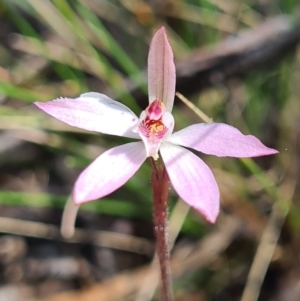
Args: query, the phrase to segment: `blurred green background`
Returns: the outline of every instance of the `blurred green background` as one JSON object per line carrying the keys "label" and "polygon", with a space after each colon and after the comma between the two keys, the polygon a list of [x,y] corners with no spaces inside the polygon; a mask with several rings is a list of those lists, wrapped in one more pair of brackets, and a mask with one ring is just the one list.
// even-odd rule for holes
{"label": "blurred green background", "polygon": [[[298,1],[227,0],[118,0],[21,0],[0,0],[0,233],[0,301],[41,300],[68,290],[88,292],[95,286],[105,291],[104,281],[111,281],[107,295],[95,294],[94,299],[77,295],[67,295],[56,300],[136,300],[144,276],[134,274],[137,268],[149,264],[153,255],[152,206],[150,179],[151,169],[148,163],[122,188],[102,200],[82,206],[76,225],[83,231],[74,243],[63,241],[58,232],[62,212],[78,173],[106,149],[127,141],[123,138],[107,136],[72,128],[39,111],[32,103],[36,101],[47,101],[61,96],[74,97],[87,91],[101,92],[127,105],[138,115],[147,106],[147,83],[146,72],[149,43],[154,32],[162,25],[166,27],[175,56],[178,74],[177,90],[215,121],[231,124],[246,134],[250,133],[258,137],[263,143],[280,151],[277,156],[243,160],[200,155],[212,169],[220,186],[222,211],[217,225],[210,225],[197,213],[191,210],[186,217],[183,211],[174,250],[174,283],[176,300],[276,300],[297,301],[300,295],[299,237],[300,219],[299,191],[300,83],[300,52],[297,46],[300,38],[299,11]],[[177,98],[174,110],[176,130],[201,120]],[[94,231],[120,234],[116,244],[113,236],[94,241]],[[170,212],[179,205],[176,194],[171,190]],[[257,281],[248,294],[251,265]],[[64,265],[66,259],[72,259],[78,265],[76,272]],[[141,238],[142,251],[130,241],[134,238]],[[176,220],[170,226],[171,238],[176,227]],[[132,288],[125,279],[139,282]],[[63,270],[55,269],[58,260]],[[252,265],[254,257],[258,263],[256,267]]]}

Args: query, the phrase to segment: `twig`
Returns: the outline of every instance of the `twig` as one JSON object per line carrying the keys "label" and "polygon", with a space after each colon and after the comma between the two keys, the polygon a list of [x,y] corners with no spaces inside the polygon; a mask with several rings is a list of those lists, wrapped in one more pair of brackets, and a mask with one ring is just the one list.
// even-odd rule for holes
{"label": "twig", "polygon": [[266,227],[262,235],[261,240],[259,245],[252,265],[249,273],[245,289],[242,296],[241,301],[257,301],[263,281],[272,258],[278,241],[283,223],[288,212],[287,210],[283,212],[281,208],[274,204],[273,208],[271,213]]}
{"label": "twig", "polygon": [[213,119],[208,117],[207,115],[196,106],[190,101],[180,93],[178,92],[176,92],[176,96],[188,107],[201,119],[205,122],[208,123],[212,123],[213,121]]}
{"label": "twig", "polygon": [[153,254],[153,244],[145,239],[139,238],[133,236],[105,231],[86,231],[79,229],[75,229],[73,237],[67,240],[61,237],[60,232],[60,228],[56,226],[37,222],[20,220],[18,219],[4,217],[0,217],[0,232],[21,235],[27,237],[31,237],[47,239],[51,239],[68,242],[69,243],[89,243],[94,245],[133,252],[148,255],[148,256]]}

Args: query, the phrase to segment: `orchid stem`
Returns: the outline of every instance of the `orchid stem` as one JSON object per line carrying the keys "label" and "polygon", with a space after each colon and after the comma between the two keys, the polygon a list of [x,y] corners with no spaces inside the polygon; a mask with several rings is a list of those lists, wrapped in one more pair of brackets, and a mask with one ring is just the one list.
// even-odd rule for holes
{"label": "orchid stem", "polygon": [[162,162],[157,162],[162,164],[158,164],[153,160],[151,160],[152,165],[153,169],[152,174],[152,183],[154,202],[154,218],[156,241],[156,250],[159,261],[162,283],[162,289],[163,301],[174,301],[173,295],[172,282],[171,276],[170,261],[170,255],[168,237],[167,229],[168,213],[168,204],[169,184],[169,180],[168,175],[165,168]]}

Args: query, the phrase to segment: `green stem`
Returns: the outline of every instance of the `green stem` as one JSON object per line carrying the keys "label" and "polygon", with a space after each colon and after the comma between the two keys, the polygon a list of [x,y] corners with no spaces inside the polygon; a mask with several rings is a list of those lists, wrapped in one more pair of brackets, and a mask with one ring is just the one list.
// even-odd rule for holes
{"label": "green stem", "polygon": [[161,162],[156,163],[154,160],[151,161],[153,169],[152,174],[152,185],[154,201],[154,218],[156,241],[156,250],[159,261],[161,274],[162,283],[162,287],[163,301],[174,301],[173,295],[171,274],[170,263],[170,255],[168,237],[167,229],[168,213],[168,204],[169,184],[169,180],[168,175],[164,166]]}

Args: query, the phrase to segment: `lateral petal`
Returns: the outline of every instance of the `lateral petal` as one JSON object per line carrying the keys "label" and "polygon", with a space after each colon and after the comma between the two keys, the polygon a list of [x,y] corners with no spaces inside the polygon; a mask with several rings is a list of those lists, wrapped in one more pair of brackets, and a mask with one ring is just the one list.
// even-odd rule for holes
{"label": "lateral petal", "polygon": [[138,121],[138,117],[127,107],[121,103],[113,100],[105,95],[94,92],[85,93],[74,99],[66,98],[61,98],[46,102],[34,102],[38,107],[53,117],[70,125],[90,131],[94,131],[108,134],[133,138],[139,138],[137,133],[132,132],[132,130]]}
{"label": "lateral petal", "polygon": [[172,111],[175,94],[175,90],[176,74],[173,56],[173,52],[169,43],[166,32],[164,26],[156,32],[151,41],[148,59],[148,83],[149,103],[150,103],[157,99],[162,101],[168,111]]}
{"label": "lateral petal", "polygon": [[133,142],[124,145],[118,146],[108,150],[102,154],[83,171],[79,176],[75,184],[73,192],[73,199],[76,205],[101,198],[116,190],[129,180],[136,172],[140,167],[146,158],[146,151],[143,142]]}
{"label": "lateral petal", "polygon": [[207,124],[203,123],[192,125],[172,134],[168,139],[169,142],[191,148],[204,153],[221,157],[237,157],[244,158],[276,154],[279,151],[267,147],[263,144],[255,137],[251,135],[244,135],[237,129],[229,125],[220,123]]}
{"label": "lateral petal", "polygon": [[170,143],[164,142],[161,146],[160,150],[162,158],[164,162],[171,182],[175,190],[182,199],[186,203],[202,213],[209,222],[214,223],[219,213],[219,202],[220,200],[219,189],[215,179],[210,169],[201,159],[191,152],[179,146],[174,145]]}

